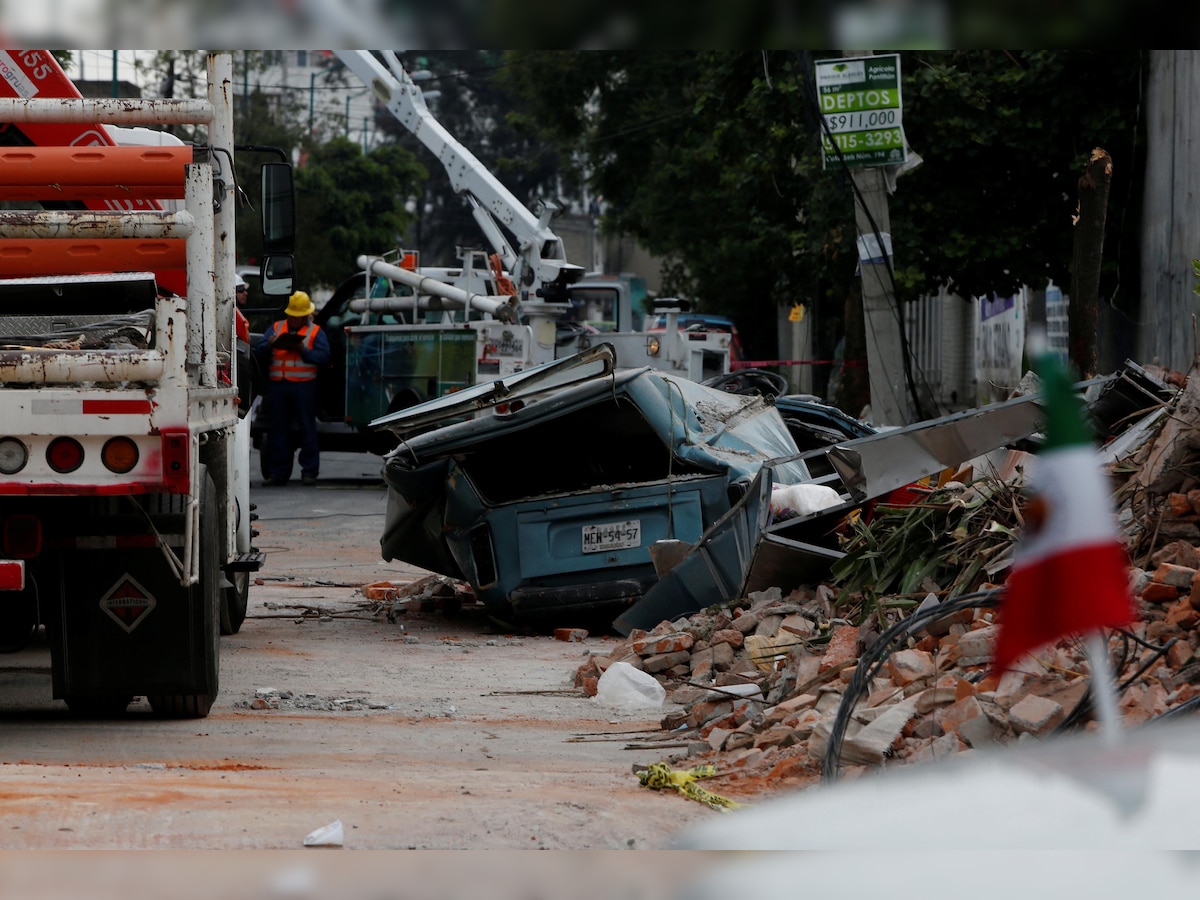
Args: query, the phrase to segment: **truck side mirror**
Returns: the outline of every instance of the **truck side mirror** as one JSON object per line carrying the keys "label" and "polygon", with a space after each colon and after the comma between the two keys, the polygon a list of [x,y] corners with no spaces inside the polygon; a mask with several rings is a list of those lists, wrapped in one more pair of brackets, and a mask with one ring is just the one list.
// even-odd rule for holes
{"label": "truck side mirror", "polygon": [[294,257],[290,254],[265,255],[260,268],[260,281],[263,294],[269,297],[290,296],[293,290],[294,270]]}
{"label": "truck side mirror", "polygon": [[[292,167],[287,163],[265,163],[261,169],[262,200],[261,205],[263,255],[293,254],[295,241],[295,198]],[[264,288],[267,281],[264,273]]]}

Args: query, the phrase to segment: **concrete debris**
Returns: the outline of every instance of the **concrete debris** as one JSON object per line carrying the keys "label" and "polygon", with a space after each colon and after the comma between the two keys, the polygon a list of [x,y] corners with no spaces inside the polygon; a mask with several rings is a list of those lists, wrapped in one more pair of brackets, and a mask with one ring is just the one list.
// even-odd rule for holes
{"label": "concrete debris", "polygon": [[[1090,707],[1088,665],[1079,640],[1069,638],[1041,648],[999,678],[989,672],[1003,581],[1021,525],[1018,496],[1036,456],[1010,451],[975,471],[989,474],[932,491],[906,511],[876,517],[874,526],[905,529],[905,515],[918,516],[931,541],[922,548],[907,534],[899,563],[885,534],[862,536],[881,552],[859,553],[870,565],[895,572],[887,593],[872,590],[869,576],[837,567],[827,583],[804,586],[785,594],[777,588],[757,591],[651,628],[635,630],[605,656],[592,655],[576,672],[575,685],[592,697],[605,670],[619,662],[653,675],[665,689],[668,712],[659,724],[688,749],[663,761],[676,768],[714,764],[713,789],[732,796],[759,797],[828,780],[923,762],[996,744],[1047,737],[1072,729],[1095,729]],[[1149,438],[1121,459],[1106,463],[1124,542],[1133,563],[1130,585],[1142,613],[1136,626],[1107,635],[1123,725],[1131,727],[1200,709],[1200,475],[1200,414],[1200,379],[1175,380],[1185,386]]]}
{"label": "concrete debris", "polygon": [[320,696],[315,693],[296,694],[290,691],[271,688],[261,688],[255,691],[255,697],[250,700],[240,700],[233,703],[233,707],[239,709],[268,710],[287,709],[333,711],[387,710],[393,708],[388,704],[363,697],[342,697]]}

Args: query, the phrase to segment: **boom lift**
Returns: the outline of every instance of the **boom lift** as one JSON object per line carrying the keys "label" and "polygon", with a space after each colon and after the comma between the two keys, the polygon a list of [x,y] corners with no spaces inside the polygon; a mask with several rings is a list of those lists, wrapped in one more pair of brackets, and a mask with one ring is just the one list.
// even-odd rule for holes
{"label": "boom lift", "polygon": [[[563,241],[549,225],[557,207],[543,202],[535,215],[432,115],[422,93],[394,53],[336,49],[335,55],[373,92],[381,104],[441,162],[455,191],[465,198],[492,251],[461,250],[461,266],[440,268],[419,267],[414,254],[398,249],[383,255],[361,255],[356,261],[361,274],[340,286],[318,318],[334,345],[333,371],[322,376],[319,430],[323,449],[366,449],[383,452],[394,445],[390,434],[371,431],[371,422],[380,416],[470,385],[572,355],[601,341],[614,345],[621,368],[648,366],[699,381],[729,372],[729,334],[682,330],[676,327],[681,301],[660,301],[657,311],[667,313],[667,330],[650,335],[636,329],[629,282],[617,278],[585,275],[583,268],[567,261]],[[255,444],[261,446],[268,426],[269,409],[260,409],[254,421]],[[588,319],[606,323],[597,329]]]}

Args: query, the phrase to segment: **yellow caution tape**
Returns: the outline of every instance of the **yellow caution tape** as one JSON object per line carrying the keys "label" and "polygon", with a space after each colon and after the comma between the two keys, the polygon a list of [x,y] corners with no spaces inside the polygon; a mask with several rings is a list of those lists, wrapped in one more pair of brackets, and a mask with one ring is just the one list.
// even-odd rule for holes
{"label": "yellow caution tape", "polygon": [[685,770],[673,770],[665,763],[653,763],[646,769],[635,772],[641,785],[656,790],[674,788],[690,799],[703,803],[714,809],[721,811],[740,808],[741,804],[706,790],[695,783],[698,778],[711,777],[717,773],[714,765],[701,765]]}

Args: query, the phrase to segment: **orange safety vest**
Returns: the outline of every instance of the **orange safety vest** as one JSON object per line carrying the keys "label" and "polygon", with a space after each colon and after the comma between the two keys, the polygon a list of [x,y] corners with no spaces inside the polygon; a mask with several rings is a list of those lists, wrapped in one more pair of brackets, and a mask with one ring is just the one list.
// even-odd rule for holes
{"label": "orange safety vest", "polygon": [[[306,362],[302,359],[299,349],[289,350],[273,346],[269,373],[270,381],[311,381],[317,378],[318,370],[317,366]],[[298,333],[305,348],[311,350],[319,327],[311,323],[305,325]],[[272,324],[272,332],[276,334],[287,330],[287,320],[280,320]]]}

